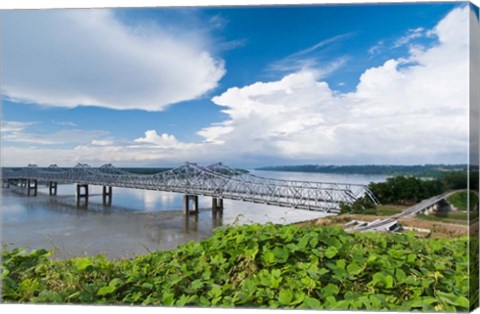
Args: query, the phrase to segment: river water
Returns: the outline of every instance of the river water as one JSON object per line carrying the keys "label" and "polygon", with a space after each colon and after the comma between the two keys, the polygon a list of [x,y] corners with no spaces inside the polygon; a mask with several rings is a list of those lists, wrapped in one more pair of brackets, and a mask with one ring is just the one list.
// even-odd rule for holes
{"label": "river water", "polygon": [[[329,215],[321,212],[301,210],[228,200],[224,200],[224,211],[215,218],[212,214],[210,197],[199,197],[199,215],[186,218],[183,214],[183,194],[154,191],[114,188],[112,206],[102,206],[102,187],[89,186],[90,193],[88,209],[76,208],[76,185],[71,185],[58,185],[58,196],[49,196],[47,187],[40,186],[36,197],[27,197],[25,189],[17,187],[2,189],[1,224],[1,241],[9,247],[43,248],[53,250],[55,258],[63,259],[79,256],[103,254],[112,259],[133,257],[160,249],[171,249],[189,241],[198,241],[209,237],[215,228],[226,225],[270,222],[280,224],[286,224],[314,219]],[[325,182],[368,184],[385,180],[386,176],[347,175],[293,172],[259,171],[251,170],[252,174],[265,177],[290,180],[301,180]]]}

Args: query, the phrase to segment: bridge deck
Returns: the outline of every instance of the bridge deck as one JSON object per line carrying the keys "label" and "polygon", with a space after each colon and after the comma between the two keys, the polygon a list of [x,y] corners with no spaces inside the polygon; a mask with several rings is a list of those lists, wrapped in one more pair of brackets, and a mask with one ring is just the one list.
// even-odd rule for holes
{"label": "bridge deck", "polygon": [[453,194],[458,192],[460,190],[454,190],[456,191],[451,191],[423,200],[419,203],[412,206],[408,208],[404,211],[398,214],[394,215],[390,217],[365,226],[359,228],[355,231],[367,231],[379,228],[390,224],[398,220],[398,219],[410,217],[422,212],[431,207],[442,200],[446,199]]}
{"label": "bridge deck", "polygon": [[2,176],[4,180],[23,179],[60,183],[73,183],[87,185],[94,185],[174,192],[192,195],[200,195],[223,199],[230,199],[262,204],[313,210],[322,210],[326,211],[338,208],[341,203],[351,204],[358,198],[364,196],[369,197],[376,204],[376,199],[366,185],[355,184],[281,180],[259,177],[218,164],[205,167],[192,163],[187,163],[182,166],[171,170],[152,175],[133,174],[108,165],[97,168],[92,168],[86,165],[79,165],[74,168],[60,168],[53,166],[46,168],[41,168],[34,166],[19,169],[9,168],[2,168]]}

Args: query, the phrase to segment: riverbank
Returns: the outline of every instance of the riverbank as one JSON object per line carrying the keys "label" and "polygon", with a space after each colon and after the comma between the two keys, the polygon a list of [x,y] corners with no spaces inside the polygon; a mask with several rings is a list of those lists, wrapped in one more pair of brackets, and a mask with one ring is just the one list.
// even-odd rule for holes
{"label": "riverbank", "polygon": [[[436,238],[441,238],[460,237],[468,235],[468,225],[463,222],[454,223],[450,222],[444,222],[413,217],[411,218],[404,218],[399,220],[400,224],[406,227],[426,229],[432,230],[429,237]],[[322,227],[329,226],[342,227],[347,223],[354,220],[370,222],[379,219],[386,219],[385,215],[348,214],[347,214],[341,214],[343,215],[324,217],[306,221],[296,224],[303,227],[312,226],[318,226]]]}
{"label": "riverbank", "polygon": [[[279,308],[346,310],[438,311],[443,312],[467,311],[469,303],[465,297],[468,291],[468,268],[467,238],[439,239],[419,239],[407,234],[347,233],[339,228],[311,226],[301,227],[294,225],[253,224],[243,226],[218,228],[210,238],[199,242],[190,242],[172,250],[154,252],[134,259],[112,262],[102,256],[70,259],[65,261],[52,261],[45,250],[28,251],[20,249],[3,250],[3,297],[5,302],[32,302],[37,303],[139,305],[218,307]],[[433,278],[432,273],[442,274]]]}

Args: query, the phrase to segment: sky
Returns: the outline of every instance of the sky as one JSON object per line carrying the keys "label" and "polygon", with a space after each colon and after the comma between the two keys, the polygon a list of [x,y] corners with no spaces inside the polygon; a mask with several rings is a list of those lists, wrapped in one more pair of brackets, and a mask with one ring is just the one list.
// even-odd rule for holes
{"label": "sky", "polygon": [[13,10],[2,12],[1,76],[2,108],[1,130],[2,142],[1,157],[3,166],[24,166],[28,164],[73,166],[84,162],[96,167],[106,163],[135,167],[175,166],[187,161],[207,164],[220,161],[233,166],[249,167],[302,164],[389,164],[466,163],[468,143],[468,82],[469,52],[468,31],[469,7],[461,3],[396,4],[288,6],[97,9]]}

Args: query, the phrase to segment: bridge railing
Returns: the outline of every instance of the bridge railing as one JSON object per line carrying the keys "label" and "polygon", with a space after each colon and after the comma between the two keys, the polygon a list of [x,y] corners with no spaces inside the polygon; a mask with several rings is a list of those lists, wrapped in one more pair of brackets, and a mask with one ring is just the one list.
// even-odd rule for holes
{"label": "bridge railing", "polygon": [[366,186],[355,184],[348,184],[301,181],[291,181],[258,177],[249,174],[245,174],[228,167],[204,167],[191,163],[187,163],[184,165],[167,171],[152,175],[134,174],[116,168],[110,165],[105,165],[99,168],[92,168],[84,164],[80,164],[73,168],[60,168],[55,165],[48,168],[39,168],[33,165],[22,169],[16,169],[2,168],[3,178],[20,178],[63,183],[75,183],[166,191],[209,196],[275,204],[279,205],[306,208],[331,208],[333,204],[346,203],[351,205],[359,196],[368,195],[371,199],[373,194]]}

